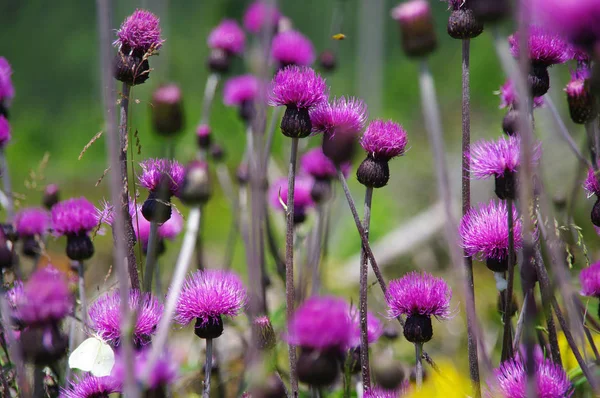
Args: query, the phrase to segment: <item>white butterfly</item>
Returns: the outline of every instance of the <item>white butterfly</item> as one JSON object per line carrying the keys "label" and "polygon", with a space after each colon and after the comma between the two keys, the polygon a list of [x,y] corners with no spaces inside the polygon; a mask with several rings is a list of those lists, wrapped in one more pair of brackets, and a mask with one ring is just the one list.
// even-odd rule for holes
{"label": "white butterfly", "polygon": [[68,364],[71,369],[78,369],[89,372],[96,377],[102,377],[110,375],[115,363],[115,355],[111,347],[104,341],[98,337],[94,336],[87,339],[80,344],[71,354],[68,360]]}

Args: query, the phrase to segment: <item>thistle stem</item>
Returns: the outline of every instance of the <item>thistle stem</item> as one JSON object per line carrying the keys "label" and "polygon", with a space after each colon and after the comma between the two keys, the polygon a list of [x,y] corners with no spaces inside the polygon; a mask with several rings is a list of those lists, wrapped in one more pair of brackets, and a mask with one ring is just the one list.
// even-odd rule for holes
{"label": "thistle stem", "polygon": [[416,372],[416,381],[417,391],[422,390],[423,378],[422,354],[423,350],[423,343],[414,343],[415,347]]}
{"label": "thistle stem", "polygon": [[[288,178],[288,191],[286,205],[286,279],[285,283],[286,293],[287,319],[290,320],[294,313],[295,296],[294,287],[293,253],[294,249],[294,194],[297,157],[299,138],[291,138],[291,147]],[[292,395],[294,397],[298,395],[298,378],[296,365],[296,347],[289,343],[290,380]]]}
{"label": "thistle stem", "polygon": [[[470,40],[466,39],[462,41],[462,210],[464,216],[470,209],[471,205],[470,196],[471,184],[470,161],[470,144],[471,140],[470,115]],[[467,338],[470,376],[475,395],[480,396],[480,384],[477,339],[474,332],[476,319],[473,318],[476,313],[475,308],[474,281],[472,258],[465,254],[466,288],[468,292],[466,305],[471,309],[467,311]]]}
{"label": "thistle stem", "polygon": [[151,292],[152,288],[152,283],[153,277],[155,273],[157,257],[158,233],[158,227],[159,227],[157,222],[152,221],[150,224],[150,229],[147,248],[146,255],[146,262],[145,266],[144,275],[143,292]]}
{"label": "thistle stem", "polygon": [[83,261],[77,261],[78,277],[78,286],[80,303],[81,315],[81,319],[84,325],[84,328],[86,328],[88,323],[87,320],[88,315],[87,308],[87,303],[85,285],[85,280],[84,275],[85,269]]}
{"label": "thistle stem", "polygon": [[[368,284],[368,259],[361,245],[360,282],[359,309],[360,311],[360,356],[362,380],[364,391],[370,390],[370,376],[367,320],[368,296],[367,298]],[[364,209],[363,226],[367,239],[369,234],[370,224],[371,208],[373,191],[373,187],[366,187],[364,203]]]}
{"label": "thistle stem", "polygon": [[177,260],[172,280],[162,316],[158,326],[157,334],[153,340],[152,349],[146,367],[143,372],[143,379],[147,378],[159,356],[163,353],[175,311],[177,302],[179,298],[184,281],[190,265],[194,250],[195,243],[201,216],[199,207],[195,207],[190,210],[186,225],[186,231],[182,245]]}
{"label": "thistle stem", "polygon": [[276,129],[277,121],[281,119],[284,108],[282,107],[275,107],[272,112],[268,127],[265,144],[263,162],[263,172],[265,175],[267,170],[273,143],[274,135]]}
{"label": "thistle stem", "polygon": [[11,180],[8,166],[8,162],[6,158],[5,148],[0,148],[0,160],[1,174],[3,185],[3,190],[7,200],[5,209],[7,214],[7,221],[11,221],[14,216],[14,201],[13,197]]}
{"label": "thistle stem", "polygon": [[208,337],[206,340],[206,355],[205,370],[205,374],[203,394],[203,398],[210,398],[210,387],[212,363],[213,339]]}
{"label": "thistle stem", "polygon": [[45,376],[43,367],[37,364],[34,369],[34,393],[33,398],[45,398],[46,394],[44,384],[44,380]]}
{"label": "thistle stem", "polygon": [[327,222],[328,212],[327,203],[322,203],[317,206],[317,210],[315,232],[315,237],[313,250],[313,254],[311,262],[312,268],[311,295],[318,295],[321,288],[321,269],[320,264],[321,262],[324,234]]}
{"label": "thistle stem", "polygon": [[220,75],[216,73],[211,73],[208,77],[206,82],[205,87],[204,95],[202,104],[200,124],[209,124],[210,120],[210,115],[211,107],[218,84],[220,79]]}
{"label": "thistle stem", "polygon": [[[135,246],[136,239],[131,216],[129,212],[129,203],[130,197],[129,193],[128,170],[128,161],[127,157],[128,151],[128,125],[129,103],[131,92],[131,86],[123,82],[122,87],[122,93],[120,105],[119,142],[120,147],[119,156],[121,187],[121,193],[120,200],[112,203],[119,203],[124,219],[124,227],[127,249],[128,270],[132,288],[139,289],[140,285],[134,246]],[[115,228],[113,225],[113,236],[115,236]]]}
{"label": "thistle stem", "polygon": [[[96,0],[100,45],[101,74],[104,116],[105,121],[107,149],[110,169],[114,171],[110,173],[110,184],[111,202],[115,207],[118,203],[122,204],[123,193],[127,194],[127,169],[126,158],[127,144],[122,142],[126,139],[126,125],[124,130],[125,136],[118,131],[114,114],[115,94],[111,87],[113,83],[111,73],[113,68],[111,56],[111,0]],[[132,242],[133,230],[128,210],[128,198],[125,198],[125,207],[118,211],[114,212],[113,231],[115,246],[113,254],[113,263],[118,276],[121,306],[121,319],[129,320],[129,295],[128,276],[131,282],[132,287],[139,288],[139,281]],[[136,398],[140,395],[133,376],[133,353],[131,340],[127,334],[126,321],[122,327],[121,344],[125,373],[124,392],[128,397]]]}
{"label": "thistle stem", "polygon": [[513,352],[517,350],[520,343],[520,340],[522,333],[524,322],[527,315],[526,311],[527,307],[526,303],[528,302],[529,292],[527,292],[524,297],[522,307],[520,311],[518,321],[517,319],[517,324],[514,335],[512,345]]}
{"label": "thistle stem", "polygon": [[[200,221],[198,233],[196,239],[196,264],[198,270],[205,270],[204,264],[203,245],[203,241],[202,237],[203,233],[203,227],[204,221],[201,217]],[[200,212],[203,213],[204,211],[204,205],[200,205]]]}
{"label": "thistle stem", "polygon": [[507,213],[508,235],[508,272],[507,287],[504,294],[503,331],[502,356],[502,361],[512,358],[514,355],[512,347],[512,335],[511,312],[510,308],[512,304],[513,289],[514,283],[514,260],[513,253],[514,249],[513,212],[513,199],[506,199]]}

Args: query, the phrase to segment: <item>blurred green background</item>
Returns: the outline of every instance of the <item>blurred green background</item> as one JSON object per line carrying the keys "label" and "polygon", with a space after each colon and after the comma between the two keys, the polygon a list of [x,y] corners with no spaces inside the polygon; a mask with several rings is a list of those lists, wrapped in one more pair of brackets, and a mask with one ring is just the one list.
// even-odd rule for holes
{"label": "blurred green background", "polygon": [[[40,201],[40,190],[45,183],[59,183],[64,196],[84,195],[95,201],[108,196],[107,180],[96,186],[106,167],[104,138],[97,140],[79,161],[80,151],[103,126],[100,89],[97,28],[94,1],[66,0],[51,5],[43,1],[0,1],[0,52],[12,65],[16,94],[11,110],[13,140],[7,150],[13,184],[21,205],[37,205]],[[333,95],[355,95],[366,99],[372,118],[390,118],[403,124],[408,133],[410,149],[404,158],[393,160],[390,185],[375,192],[371,235],[374,242],[437,201],[432,160],[421,113],[417,77],[417,63],[405,57],[400,50],[398,29],[388,13],[396,2],[379,0],[352,0],[340,1],[314,0],[292,1],[286,0],[279,3],[282,13],[291,18],[295,27],[311,38],[318,52],[336,46],[339,52],[338,69],[327,77]],[[141,155],[134,154],[133,161],[161,156],[164,143],[152,133],[149,122],[149,102],[152,90],[163,82],[177,82],[183,87],[187,125],[186,130],[177,140],[176,156],[182,163],[194,157],[195,149],[195,127],[200,118],[201,101],[208,72],[204,62],[208,54],[206,39],[209,32],[224,16],[240,20],[248,1],[219,0],[189,1],[114,1],[113,29],[117,29],[121,21],[137,7],[146,7],[160,16],[166,41],[160,55],[149,60],[153,70],[147,83],[133,89],[131,130],[138,130],[141,143]],[[436,81],[444,125],[449,167],[456,198],[460,191],[461,79],[461,43],[448,37],[445,30],[448,13],[444,2],[431,0],[438,29],[439,49],[429,59]],[[504,81],[490,31],[472,41],[471,71],[472,139],[499,137],[504,110],[498,110],[499,98],[493,94]],[[550,194],[554,196],[569,195],[576,165],[567,147],[557,136],[547,112],[542,109],[535,112],[537,133],[544,142],[545,153],[543,175]],[[210,116],[215,140],[227,148],[229,169],[234,173],[243,152],[245,136],[235,109],[223,107],[219,90]],[[204,221],[208,263],[217,268],[222,259],[231,216],[228,202],[216,185],[215,195],[206,208]],[[388,277],[398,276],[410,269],[448,268],[444,238],[439,234],[392,262],[384,271]],[[335,280],[336,267],[358,253],[359,245],[351,217],[344,202],[339,200],[332,235],[331,259],[327,273]],[[484,322],[498,323],[492,277],[483,265],[476,265],[479,309]],[[97,237],[100,254],[90,262],[90,284],[97,288],[110,263],[110,237]],[[597,239],[587,217],[592,202],[584,202],[584,192],[579,190],[576,223],[582,226],[591,250],[597,248]],[[552,95],[567,120],[562,89],[568,78],[568,66],[561,66],[554,69]],[[445,345],[449,355],[464,346],[464,326],[460,316],[448,328],[453,340],[434,343]],[[492,182],[474,182],[473,201],[485,201],[493,197]],[[277,133],[273,156],[283,168],[285,156],[282,136]],[[176,256],[176,245],[172,244],[162,264],[168,272]],[[240,242],[236,249],[235,269],[244,270],[244,257]],[[458,275],[447,274],[457,293],[456,308],[461,301]],[[383,301],[379,291],[373,291],[374,308],[383,313]],[[583,137],[583,129],[566,121],[578,143]],[[335,9],[342,18],[340,32],[331,29]],[[363,189],[351,178],[351,187],[356,198],[362,199]],[[244,61],[237,60],[231,75],[245,72]],[[333,41],[330,35],[342,32],[347,36],[343,41]],[[512,25],[499,26],[502,35],[511,34]],[[43,171],[38,167],[47,152],[50,156]],[[320,145],[319,136],[308,139],[309,146]],[[348,289],[344,292],[356,301],[356,289]],[[50,242],[50,246],[62,251],[63,242]]]}

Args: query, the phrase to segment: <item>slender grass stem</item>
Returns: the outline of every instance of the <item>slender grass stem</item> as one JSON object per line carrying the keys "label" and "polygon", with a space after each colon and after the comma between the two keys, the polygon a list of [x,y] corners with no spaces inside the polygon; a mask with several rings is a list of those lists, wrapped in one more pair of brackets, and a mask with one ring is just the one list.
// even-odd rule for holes
{"label": "slender grass stem", "polygon": [[157,334],[153,340],[152,349],[145,369],[142,374],[142,379],[145,380],[150,373],[157,359],[164,351],[176,307],[186,275],[188,271],[194,251],[194,247],[199,226],[201,215],[199,207],[195,207],[190,210],[186,225],[186,231],[182,245],[176,262],[175,269],[161,319],[158,326]]}
{"label": "slender grass stem", "polygon": [[[111,54],[111,25],[110,18],[112,11],[112,4],[110,0],[96,0],[100,45],[101,74],[104,116],[105,121],[107,149],[110,169],[114,171],[110,173],[110,183],[111,203],[116,206],[117,202],[122,204],[123,193],[127,194],[126,174],[127,169],[126,158],[127,145],[121,141],[126,138],[126,123],[125,127],[125,136],[118,131],[114,114],[115,94],[111,87],[113,83],[111,73],[113,69]],[[129,312],[129,293],[128,278],[131,282],[132,287],[139,288],[139,281],[131,237],[135,237],[128,210],[128,197],[124,208],[119,211],[114,212],[113,233],[115,244],[113,255],[113,263],[118,276],[121,306],[121,319],[125,320],[122,327],[121,342],[121,350],[124,362],[124,392],[128,397],[135,398],[139,397],[139,391],[134,379],[133,370],[133,356],[132,343],[127,333],[128,329],[127,320],[130,319]]]}
{"label": "slender grass stem", "polygon": [[512,345],[514,351],[518,350],[525,320],[527,307],[526,303],[527,303],[529,297],[529,292],[527,292],[523,300],[523,304],[520,311],[519,316],[516,327]]}
{"label": "slender grass stem", "polygon": [[212,104],[218,84],[220,79],[220,75],[216,73],[211,73],[208,77],[205,85],[205,89],[203,99],[201,113],[200,124],[209,124],[210,120],[210,113]]}
{"label": "slender grass stem", "polygon": [[[359,297],[360,323],[360,351],[361,371],[363,387],[366,390],[370,389],[370,376],[369,357],[368,334],[367,318],[368,298],[368,260],[361,245],[360,280],[360,293]],[[369,233],[373,188],[368,186],[365,192],[363,226],[367,239]]]}
{"label": "slender grass stem", "polygon": [[549,93],[544,98],[544,99],[560,133],[562,138],[566,141],[569,147],[581,163],[588,167],[591,167],[591,163],[585,157],[581,152],[572,137],[558,111]]}
{"label": "slender grass stem", "polygon": [[[295,296],[294,285],[294,271],[293,266],[294,244],[294,192],[297,157],[299,138],[292,138],[289,166],[288,181],[288,191],[286,205],[286,279],[285,283],[286,291],[287,320],[291,319],[294,313]],[[298,380],[296,358],[296,347],[289,343],[290,380],[292,396],[298,396]]]}
{"label": "slender grass stem", "polygon": [[7,214],[7,221],[11,221],[14,217],[14,202],[10,174],[8,164],[6,157],[5,148],[0,148],[0,160],[1,174],[3,186],[3,190],[7,200],[5,205],[5,209]]}
{"label": "slender grass stem", "polygon": [[422,389],[423,379],[423,371],[422,360],[423,344],[421,343],[414,343],[415,349],[416,371],[416,381],[417,391],[421,390]]}
{"label": "slender grass stem", "polygon": [[506,199],[507,213],[508,235],[508,273],[507,286],[504,297],[503,328],[502,361],[512,358],[514,355],[512,343],[512,336],[511,311],[514,281],[514,259],[513,254],[514,250],[513,211],[513,199]]}
{"label": "slender grass stem", "polygon": [[203,393],[203,398],[210,398],[210,386],[211,376],[212,364],[213,338],[206,338],[206,350],[205,371],[205,375]]}
{"label": "slender grass stem", "polygon": [[157,266],[157,257],[158,233],[158,223],[153,220],[150,224],[150,229],[147,248],[146,253],[146,261],[144,273],[143,288],[143,292],[151,292],[152,288],[152,282]]}

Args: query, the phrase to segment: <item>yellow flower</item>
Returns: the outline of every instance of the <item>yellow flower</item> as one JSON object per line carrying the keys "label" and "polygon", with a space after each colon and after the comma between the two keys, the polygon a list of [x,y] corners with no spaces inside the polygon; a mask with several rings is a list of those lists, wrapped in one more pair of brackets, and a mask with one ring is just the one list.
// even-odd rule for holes
{"label": "yellow flower", "polygon": [[461,374],[451,362],[446,361],[442,361],[437,363],[440,369],[439,373],[432,370],[429,371],[428,377],[420,391],[413,391],[406,396],[410,398],[463,398],[472,396],[471,384],[468,376]]}
{"label": "yellow flower", "polygon": [[[558,342],[562,360],[563,366],[567,372],[569,372],[579,367],[576,359],[572,351],[569,346],[565,336],[562,330],[558,335]],[[593,339],[596,347],[600,347],[600,335],[592,330]],[[594,357],[593,352],[586,338],[585,343],[585,349],[588,357]],[[578,343],[578,347],[581,352],[581,344]]]}

